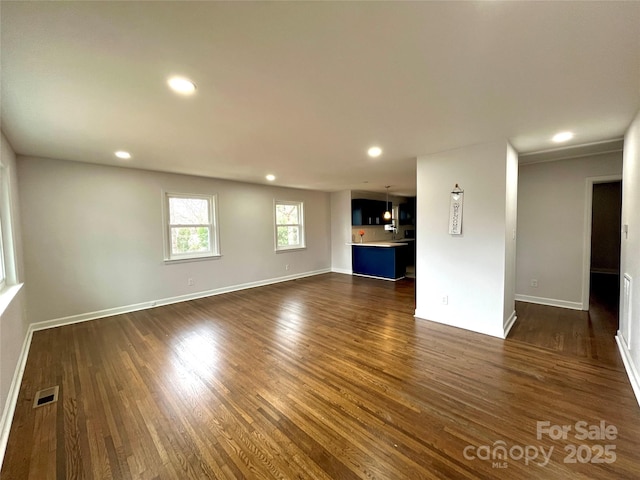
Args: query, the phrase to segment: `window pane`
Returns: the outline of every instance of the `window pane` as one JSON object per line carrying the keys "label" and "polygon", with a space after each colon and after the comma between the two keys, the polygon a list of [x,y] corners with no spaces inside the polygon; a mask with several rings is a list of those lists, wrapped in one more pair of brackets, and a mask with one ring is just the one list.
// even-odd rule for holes
{"label": "window pane", "polygon": [[299,227],[295,226],[277,226],[277,247],[288,246],[296,246],[300,244],[299,235]]}
{"label": "window pane", "polygon": [[211,244],[209,227],[171,227],[171,254],[207,253],[211,251]]}
{"label": "window pane", "polygon": [[169,198],[170,224],[209,224],[209,203],[207,199],[193,198],[177,198],[173,197]]}
{"label": "window pane", "polygon": [[287,224],[298,224],[300,223],[299,219],[298,206],[296,205],[276,204],[276,222],[278,225]]}

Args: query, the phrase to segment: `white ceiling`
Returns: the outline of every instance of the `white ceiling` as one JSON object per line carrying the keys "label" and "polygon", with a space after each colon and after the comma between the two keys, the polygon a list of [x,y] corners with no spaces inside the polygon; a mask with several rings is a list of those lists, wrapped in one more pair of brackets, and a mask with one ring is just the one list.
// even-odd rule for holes
{"label": "white ceiling", "polygon": [[[258,2],[1,2],[2,128],[17,154],[22,154],[265,183],[264,174],[275,173],[279,185],[332,191],[346,189],[381,191],[390,184],[392,193],[415,193],[415,158],[420,155],[505,138],[521,153],[553,148],[549,138],[559,130],[575,131],[574,145],[620,138],[640,107],[640,2]],[[188,75],[199,87],[192,98],[179,97],[167,88],[166,80],[172,74]],[[385,150],[377,160],[368,159],[366,149],[375,143]],[[123,163],[112,155],[116,149],[130,150],[134,158]]]}

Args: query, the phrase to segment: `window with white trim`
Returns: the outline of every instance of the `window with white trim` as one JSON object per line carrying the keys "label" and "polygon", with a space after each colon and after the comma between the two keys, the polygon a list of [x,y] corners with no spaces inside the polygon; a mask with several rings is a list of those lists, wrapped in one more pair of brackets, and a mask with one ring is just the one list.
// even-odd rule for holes
{"label": "window with white trim", "polygon": [[305,238],[303,216],[303,202],[283,201],[275,200],[275,241],[276,251],[294,249],[305,248]]}
{"label": "window with white trim", "polygon": [[216,195],[176,194],[166,192],[166,209],[165,207],[167,245],[166,260],[178,260],[219,256],[219,245],[216,221]]}

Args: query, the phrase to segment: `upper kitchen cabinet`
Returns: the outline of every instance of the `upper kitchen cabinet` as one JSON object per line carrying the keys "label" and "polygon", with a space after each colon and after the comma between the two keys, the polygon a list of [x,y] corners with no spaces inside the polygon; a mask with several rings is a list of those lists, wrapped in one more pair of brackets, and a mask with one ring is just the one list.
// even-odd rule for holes
{"label": "upper kitchen cabinet", "polygon": [[399,225],[415,225],[416,211],[416,201],[415,197],[411,198],[408,198],[406,203],[401,203],[399,206]]}
{"label": "upper kitchen cabinet", "polygon": [[[383,216],[388,204],[384,201],[364,199],[352,199],[352,225],[355,226],[380,225],[390,224],[392,220],[385,220]],[[389,209],[393,208],[391,202],[389,202]]]}

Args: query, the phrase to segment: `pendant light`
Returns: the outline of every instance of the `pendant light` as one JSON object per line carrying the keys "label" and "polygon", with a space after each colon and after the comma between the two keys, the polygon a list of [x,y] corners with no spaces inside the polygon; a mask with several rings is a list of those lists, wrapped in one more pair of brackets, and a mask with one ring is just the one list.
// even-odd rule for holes
{"label": "pendant light", "polygon": [[383,215],[384,220],[391,220],[392,216],[392,215],[389,208],[389,203],[388,194],[390,186],[389,185],[385,187],[387,191],[386,198],[386,210]]}

